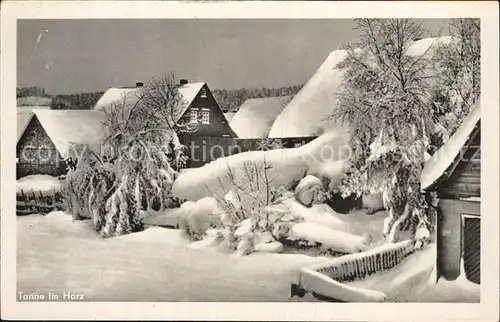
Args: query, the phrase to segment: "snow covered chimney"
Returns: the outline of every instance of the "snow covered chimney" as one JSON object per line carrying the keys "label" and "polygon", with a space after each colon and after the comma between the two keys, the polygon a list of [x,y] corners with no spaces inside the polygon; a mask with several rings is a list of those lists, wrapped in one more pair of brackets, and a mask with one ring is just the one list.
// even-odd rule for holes
{"label": "snow covered chimney", "polygon": [[144,83],[142,82],[136,82],[136,83],[135,87],[140,88],[138,87],[143,87],[144,85]]}
{"label": "snow covered chimney", "polygon": [[184,85],[188,84],[188,80],[186,79],[180,79],[180,80],[179,84],[182,85]]}

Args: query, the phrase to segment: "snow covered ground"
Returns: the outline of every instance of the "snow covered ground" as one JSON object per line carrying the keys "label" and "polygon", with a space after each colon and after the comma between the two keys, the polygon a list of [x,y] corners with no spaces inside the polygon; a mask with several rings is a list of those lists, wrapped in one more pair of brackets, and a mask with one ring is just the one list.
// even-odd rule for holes
{"label": "snow covered ground", "polygon": [[17,270],[19,291],[42,290],[58,292],[66,291],[83,292],[86,300],[103,301],[288,301],[292,276],[301,267],[315,263],[325,259],[295,254],[271,254],[259,253],[244,257],[221,253],[214,249],[193,250],[188,247],[189,242],[182,231],[159,228],[151,228],[143,232],[110,239],[100,239],[91,229],[91,224],[89,220],[73,223],[70,215],[60,212],[55,212],[46,216],[32,215],[17,218],[18,242]]}
{"label": "snow covered ground", "polygon": [[[256,253],[242,257],[231,254],[222,253],[215,248],[193,249],[189,247],[189,241],[183,231],[153,227],[142,232],[109,239],[101,239],[91,229],[91,220],[72,222],[71,216],[62,212],[53,212],[46,216],[36,215],[17,217],[18,248],[17,263],[17,280],[18,290],[28,292],[33,290],[58,292],[69,291],[83,293],[86,300],[93,301],[293,301],[319,301],[310,295],[289,299],[290,285],[300,268],[325,261],[326,257],[313,257],[300,254],[284,254]],[[479,298],[479,286],[459,280],[454,282],[441,281],[436,284],[429,284],[435,252],[430,248],[411,255],[395,268],[365,280],[353,282],[349,284],[387,293],[389,301],[406,302],[477,302]]]}
{"label": "snow covered ground", "polygon": [[35,191],[48,192],[55,190],[58,191],[61,189],[61,182],[58,178],[47,175],[30,175],[17,180],[16,185],[17,192],[20,193],[22,189],[25,192],[31,191],[31,189]]}

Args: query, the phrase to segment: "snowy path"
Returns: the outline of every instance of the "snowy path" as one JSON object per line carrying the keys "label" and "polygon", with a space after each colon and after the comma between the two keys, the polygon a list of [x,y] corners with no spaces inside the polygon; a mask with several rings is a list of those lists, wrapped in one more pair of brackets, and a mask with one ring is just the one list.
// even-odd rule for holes
{"label": "snowy path", "polygon": [[84,293],[86,300],[105,301],[289,301],[290,282],[293,275],[301,267],[323,260],[303,255],[287,254],[257,254],[240,258],[210,250],[194,250],[187,248],[188,241],[181,235],[181,231],[158,228],[152,228],[144,232],[106,240],[98,238],[90,229],[88,222],[71,223],[71,217],[60,213],[52,213],[49,217],[35,216],[18,217],[18,291],[60,292],[67,291]]}

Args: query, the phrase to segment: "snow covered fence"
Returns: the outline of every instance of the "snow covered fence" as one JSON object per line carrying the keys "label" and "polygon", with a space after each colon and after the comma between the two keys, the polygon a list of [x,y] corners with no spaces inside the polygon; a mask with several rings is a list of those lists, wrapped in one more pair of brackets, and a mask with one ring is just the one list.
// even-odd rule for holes
{"label": "snow covered fence", "polygon": [[349,302],[354,301],[358,302],[365,301],[385,301],[385,296],[383,293],[349,286],[341,283],[347,281],[352,281],[356,279],[362,279],[372,274],[380,272],[394,267],[414,251],[414,241],[410,240],[406,240],[398,243],[385,244],[367,251],[359,253],[347,255],[301,269],[299,273],[298,284],[292,284],[292,296],[297,295],[302,296],[306,292],[311,292],[343,301]]}
{"label": "snow covered fence", "polygon": [[409,240],[398,243],[390,244],[386,244],[362,253],[352,254],[336,258],[331,261],[316,268],[318,272],[326,275],[340,282],[364,278],[370,275],[393,267],[400,263],[404,258],[413,252],[413,241]]}
{"label": "snow covered fence", "polygon": [[62,209],[63,204],[63,200],[61,192],[55,189],[44,191],[36,191],[32,189],[27,190],[21,189],[16,193],[16,215],[25,215],[35,213],[48,213],[54,210]]}

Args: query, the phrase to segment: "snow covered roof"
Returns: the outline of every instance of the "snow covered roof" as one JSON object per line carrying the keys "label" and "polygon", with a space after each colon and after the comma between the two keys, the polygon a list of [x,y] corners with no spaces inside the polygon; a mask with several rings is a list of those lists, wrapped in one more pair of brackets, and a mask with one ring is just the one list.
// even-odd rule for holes
{"label": "snow covered roof", "polygon": [[17,139],[16,144],[20,139],[34,114],[31,110],[26,110],[18,109],[17,114]]}
{"label": "snow covered roof", "polygon": [[[347,55],[346,50],[336,50],[330,53],[330,54],[316,72],[288,104],[283,111],[277,118],[269,133],[269,137],[275,138],[282,137],[296,137],[318,135],[325,131],[342,128],[340,123],[330,118],[336,106],[337,98],[336,92],[339,90],[342,82],[343,72],[336,68],[336,65],[345,59]],[[440,38],[427,38],[416,41],[407,51],[408,55],[416,56],[430,53],[427,48],[451,42],[452,37],[442,37]]]}
{"label": "snow covered roof", "polygon": [[37,110],[33,112],[53,142],[61,156],[67,156],[71,147],[75,145],[83,145],[87,146],[94,151],[100,151],[100,147],[102,142],[105,137],[105,131],[102,123],[105,121],[105,115],[102,111],[82,110]]}
{"label": "snow covered roof", "polygon": [[335,92],[341,84],[343,72],[334,67],[345,58],[348,53],[344,50],[336,50],[331,53],[320,67],[304,86],[289,103],[275,121],[269,133],[269,137],[296,137],[314,135],[320,134],[325,123],[331,123],[324,120],[332,113],[336,98]]}
{"label": "snow covered roof", "polygon": [[224,114],[224,115],[227,121],[230,122],[231,122],[231,121],[236,114],[236,112],[227,112],[225,113]]}
{"label": "snow covered roof", "polygon": [[449,140],[426,162],[423,170],[421,174],[421,189],[426,190],[430,187],[445,174],[446,171],[459,155],[460,151],[469,139],[474,129],[480,120],[481,108],[479,100],[466,118],[461,125]]}
{"label": "snow covered roof", "polygon": [[50,106],[52,101],[52,98],[48,97],[36,96],[28,96],[24,97],[20,97],[16,99],[16,105],[19,106]]}
{"label": "snow covered roof", "polygon": [[[133,88],[111,88],[106,91],[98,101],[94,107],[94,110],[105,110],[114,104],[119,105],[125,101],[125,106],[133,106],[138,101],[145,91],[145,87],[135,87]],[[179,93],[183,96],[183,104],[178,114],[178,118],[182,117],[204,85],[207,83],[203,82],[199,82],[197,83],[190,83],[179,86],[178,89]]]}
{"label": "snow covered roof", "polygon": [[235,132],[239,138],[266,138],[276,118],[282,111],[292,96],[283,96],[281,97],[274,97],[250,99],[245,101],[231,121],[229,125]]}
{"label": "snow covered roof", "polygon": [[39,106],[33,106],[27,105],[23,105],[21,106],[17,106],[18,109],[25,110],[31,110],[46,109],[50,109],[50,106],[43,106],[45,105]]}

